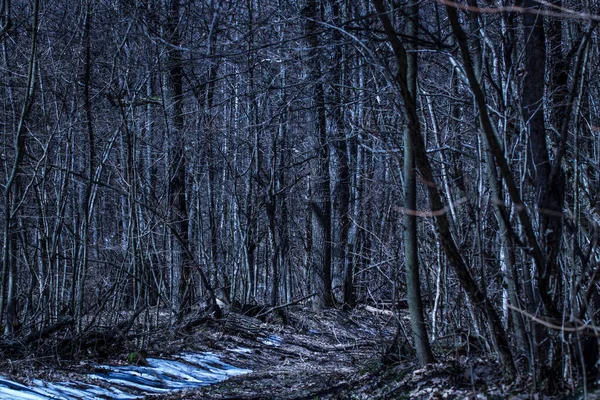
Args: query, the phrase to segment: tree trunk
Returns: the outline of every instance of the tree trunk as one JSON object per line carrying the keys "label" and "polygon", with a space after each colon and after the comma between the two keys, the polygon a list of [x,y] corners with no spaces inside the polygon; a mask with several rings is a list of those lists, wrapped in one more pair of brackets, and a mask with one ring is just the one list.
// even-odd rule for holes
{"label": "tree trunk", "polygon": [[[417,227],[417,193],[413,138],[410,133],[411,127],[407,126],[404,133],[404,163],[403,167],[404,215],[404,223],[405,227],[404,240],[407,297],[412,333],[415,343],[419,363],[424,366],[434,361],[425,324],[421,292],[421,286],[419,274],[418,236]],[[407,74],[406,78],[410,96],[416,107],[417,91],[417,67],[418,69],[416,46],[409,44],[407,48]],[[415,40],[418,36],[419,6],[415,3],[408,8],[409,16],[407,20],[407,35]]]}
{"label": "tree trunk", "polygon": [[314,146],[316,156],[313,165],[311,177],[311,186],[310,211],[312,215],[312,243],[311,264],[313,271],[313,284],[316,295],[313,302],[314,309],[319,310],[333,306],[331,279],[332,247],[331,222],[330,168],[329,144],[327,134],[327,128],[324,87],[323,88],[319,43],[315,21],[319,14],[319,4],[314,0],[310,0],[304,11],[307,18],[306,25],[307,38],[310,47],[309,54],[310,59],[308,62],[311,68],[310,74],[314,89],[313,97],[316,111]]}
{"label": "tree trunk", "polygon": [[28,68],[26,92],[22,109],[14,139],[14,157],[12,167],[4,191],[4,234],[1,283],[0,290],[0,316],[5,323],[4,334],[9,336],[13,335],[17,321],[17,259],[18,255],[17,240],[18,235],[17,226],[17,220],[18,204],[21,200],[22,190],[22,163],[25,152],[25,140],[26,126],[33,103],[36,84],[35,74],[37,59],[37,47],[39,12],[39,0],[34,0],[33,5],[32,34],[31,51]]}
{"label": "tree trunk", "polygon": [[186,196],[186,173],[187,159],[184,148],[184,130],[183,89],[183,52],[178,48],[181,44],[180,19],[180,0],[171,0],[167,6],[167,40],[173,47],[167,48],[167,62],[168,72],[167,76],[171,127],[169,140],[171,144],[168,170],[169,174],[169,207],[171,214],[170,222],[174,235],[173,242],[174,272],[176,279],[173,283],[177,292],[176,298],[178,313],[180,318],[192,308],[194,287],[191,280],[191,269],[194,261],[189,252],[189,220]]}

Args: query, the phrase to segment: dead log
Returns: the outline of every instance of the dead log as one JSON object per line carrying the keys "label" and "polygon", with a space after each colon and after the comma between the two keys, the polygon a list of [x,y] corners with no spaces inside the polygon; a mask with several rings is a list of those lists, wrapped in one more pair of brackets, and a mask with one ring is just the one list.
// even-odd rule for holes
{"label": "dead log", "polygon": [[262,328],[262,321],[256,318],[236,313],[236,312],[231,311],[224,320],[223,330],[227,333],[231,333],[252,338],[256,338],[260,335]]}

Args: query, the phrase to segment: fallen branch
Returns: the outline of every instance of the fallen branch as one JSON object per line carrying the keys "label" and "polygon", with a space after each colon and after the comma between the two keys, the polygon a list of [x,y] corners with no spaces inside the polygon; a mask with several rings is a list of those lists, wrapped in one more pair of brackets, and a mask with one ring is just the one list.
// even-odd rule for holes
{"label": "fallen branch", "polygon": [[394,316],[394,312],[390,310],[381,309],[373,307],[368,305],[363,305],[362,308],[367,311],[374,314],[379,315],[384,315],[393,317]]}
{"label": "fallen branch", "polygon": [[74,318],[70,317],[60,319],[54,324],[49,326],[38,332],[34,332],[24,338],[22,342],[25,346],[27,346],[35,342],[45,339],[49,337],[54,333],[66,327],[74,324]]}
{"label": "fallen branch", "polygon": [[316,296],[317,293],[313,293],[297,300],[282,305],[271,307],[267,310],[258,314],[256,318],[260,319],[266,316],[275,311],[298,304],[303,301],[315,296]]}

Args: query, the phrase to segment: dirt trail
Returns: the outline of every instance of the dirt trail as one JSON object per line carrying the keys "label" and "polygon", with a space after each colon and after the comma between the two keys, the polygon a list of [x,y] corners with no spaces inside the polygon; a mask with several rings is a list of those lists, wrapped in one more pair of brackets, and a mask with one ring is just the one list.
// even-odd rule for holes
{"label": "dirt trail", "polygon": [[[284,325],[265,323],[256,337],[238,332],[209,334],[214,353],[225,354],[224,360],[238,367],[252,369],[252,374],[232,378],[219,384],[172,394],[167,399],[283,399],[346,398],[348,393],[354,391],[354,386],[365,372],[376,366],[393,337],[394,323],[389,316],[374,315],[365,311],[352,311],[330,310],[318,315],[302,309],[288,310],[288,323]],[[190,350],[204,350],[205,341],[198,349],[191,346]]]}

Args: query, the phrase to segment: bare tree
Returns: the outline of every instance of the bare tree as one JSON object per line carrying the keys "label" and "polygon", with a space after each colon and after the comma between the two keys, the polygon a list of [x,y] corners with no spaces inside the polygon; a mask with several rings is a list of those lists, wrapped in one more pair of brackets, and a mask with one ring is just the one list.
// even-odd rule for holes
{"label": "bare tree", "polygon": [[313,97],[315,106],[314,139],[315,158],[312,166],[310,203],[312,248],[311,257],[311,267],[313,271],[314,289],[317,295],[313,303],[314,309],[322,309],[333,305],[331,278],[332,264],[331,204],[330,183],[330,159],[327,129],[327,120],[323,76],[318,49],[320,45],[317,24],[320,13],[320,6],[316,1],[312,0],[306,6],[303,11],[306,18],[306,30],[310,49],[308,55],[309,59],[311,83],[314,87]]}

